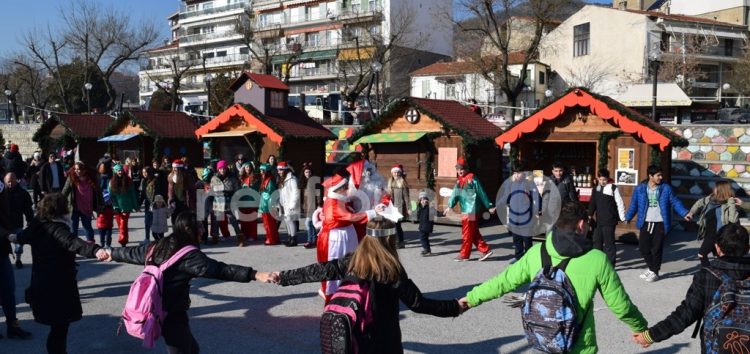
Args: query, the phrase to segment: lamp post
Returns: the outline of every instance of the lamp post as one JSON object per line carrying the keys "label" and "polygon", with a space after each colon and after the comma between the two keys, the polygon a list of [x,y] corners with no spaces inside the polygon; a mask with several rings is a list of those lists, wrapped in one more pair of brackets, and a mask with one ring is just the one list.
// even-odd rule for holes
{"label": "lamp post", "polygon": [[551,89],[546,89],[544,93],[545,97],[545,103],[548,103],[551,98],[552,98],[554,93],[553,92]]}
{"label": "lamp post", "polygon": [[[371,64],[371,65],[375,78],[375,84],[376,90],[375,97],[376,97],[375,101],[377,106],[380,107],[381,104],[380,99],[380,90],[379,75],[383,68],[383,66],[380,62],[376,61]],[[371,107],[372,110],[375,107]]]}
{"label": "lamp post", "polygon": [[731,87],[732,86],[728,83],[724,83],[722,86],[722,89],[719,97],[721,106],[722,106],[726,105],[727,107],[729,106],[727,102],[724,100],[726,96],[725,95],[725,91],[728,91]]}
{"label": "lamp post", "polygon": [[658,118],[656,113],[657,101],[657,91],[658,73],[660,64],[659,59],[659,54],[655,51],[649,55],[649,59],[651,66],[653,76],[652,77],[652,120],[658,123]]}
{"label": "lamp post", "polygon": [[91,83],[88,82],[84,84],[84,87],[86,91],[87,110],[90,115],[91,113],[90,93],[90,91],[93,86]]}
{"label": "lamp post", "polygon": [[206,74],[204,79],[206,84],[207,90],[207,101],[206,112],[206,116],[210,116],[210,112],[211,92],[211,87],[212,75],[210,74]]}
{"label": "lamp post", "polygon": [[6,94],[7,102],[7,115],[8,123],[12,122],[11,121],[11,96],[13,92],[9,89],[6,89],[4,92],[5,96]]}

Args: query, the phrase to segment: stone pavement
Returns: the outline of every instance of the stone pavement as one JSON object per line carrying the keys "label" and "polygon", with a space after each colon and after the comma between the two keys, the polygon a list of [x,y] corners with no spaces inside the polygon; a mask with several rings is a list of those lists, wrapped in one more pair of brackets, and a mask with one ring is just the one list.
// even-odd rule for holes
{"label": "stone pavement", "polygon": [[[316,294],[318,284],[306,284],[288,288],[252,282],[248,284],[196,279],[192,284],[191,327],[203,353],[318,353],[318,323],[323,301]],[[460,317],[443,319],[414,313],[402,306],[401,326],[405,351],[409,353],[531,353],[523,336],[519,310],[510,308],[496,300],[469,311]],[[460,263],[452,261],[460,245],[460,227],[436,225],[432,240],[434,257],[421,257],[416,225],[404,223],[408,246],[399,253],[409,275],[428,297],[447,299],[459,298],[475,285],[495,275],[507,266],[512,256],[512,243],[502,226],[486,226],[480,230],[495,252],[486,262],[477,262],[478,252],[472,252],[473,261]],[[163,340],[151,351],[140,348],[140,341],[125,334],[117,335],[119,317],[130,285],[142,268],[138,266],[79,259],[79,285],[85,317],[70,327],[68,349],[71,354],[165,352]],[[618,272],[632,299],[651,322],[661,320],[680,303],[691,280],[691,273],[697,270],[697,243],[689,233],[670,234],[663,269],[663,280],[650,285],[637,278],[644,266],[635,246],[618,244]],[[209,256],[224,262],[247,265],[266,271],[295,268],[315,261],[315,251],[300,247],[266,246],[257,243],[244,248],[235,247],[233,243],[222,243],[203,248]],[[614,317],[599,297],[594,307],[600,353],[636,353],[642,350],[630,341],[629,329]],[[44,353],[48,327],[33,322],[28,304],[20,304],[18,310],[22,326],[33,333],[33,339],[28,341],[1,339],[2,353]],[[690,338],[692,327],[668,341],[651,347],[650,353],[694,353],[700,350],[699,341]],[[16,271],[17,297],[22,300],[23,289],[29,285],[31,256],[27,246],[23,259],[27,266]],[[131,246],[142,240],[142,213],[131,216]]]}

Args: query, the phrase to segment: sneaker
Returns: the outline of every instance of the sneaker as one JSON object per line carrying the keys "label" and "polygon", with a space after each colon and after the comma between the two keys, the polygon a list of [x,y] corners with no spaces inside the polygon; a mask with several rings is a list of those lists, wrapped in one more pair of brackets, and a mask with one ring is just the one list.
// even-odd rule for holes
{"label": "sneaker", "polygon": [[304,248],[309,249],[315,248],[317,247],[315,243],[306,243],[304,246]]}
{"label": "sneaker", "polygon": [[399,242],[397,246],[397,248],[402,249],[406,248],[405,247],[405,243],[403,242]]}
{"label": "sneaker", "polygon": [[657,273],[651,272],[649,276],[644,280],[647,282],[654,282],[659,280],[659,276]]}
{"label": "sneaker", "polygon": [[646,269],[643,273],[639,275],[640,278],[645,280],[646,279],[650,276],[653,272],[652,272],[648,269]]}
{"label": "sneaker", "polygon": [[454,261],[459,262],[464,262],[469,260],[468,258],[464,258],[460,256],[457,256],[457,257],[453,259]]}
{"label": "sneaker", "polygon": [[16,257],[15,264],[15,265],[17,269],[21,269],[23,268],[23,264],[20,258],[21,257]]}
{"label": "sneaker", "polygon": [[485,252],[487,253],[482,253],[478,261],[483,261],[489,258],[493,253],[493,251],[489,250],[491,251]]}
{"label": "sneaker", "polygon": [[427,250],[424,250],[420,252],[421,256],[431,256],[432,254],[431,252]]}
{"label": "sneaker", "polygon": [[11,339],[13,338],[22,339],[28,339],[31,337],[31,333],[22,329],[19,325],[18,320],[13,321],[7,324],[7,329],[6,336]]}

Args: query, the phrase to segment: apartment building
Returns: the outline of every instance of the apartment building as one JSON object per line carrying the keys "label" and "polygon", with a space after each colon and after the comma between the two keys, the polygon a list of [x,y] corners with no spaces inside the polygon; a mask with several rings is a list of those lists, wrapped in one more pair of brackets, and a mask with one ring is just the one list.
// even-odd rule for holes
{"label": "apartment building", "polygon": [[629,9],[658,11],[666,13],[675,13],[705,18],[718,21],[748,26],[748,18],[750,14],[750,0],[712,0],[708,1],[684,0],[657,0],[639,1],[635,0],[621,1],[616,0],[612,3],[614,7],[622,6]]}
{"label": "apartment building", "polygon": [[[148,62],[143,62],[141,74],[141,100],[144,104],[156,88],[154,78],[161,77],[168,81],[173,70],[170,59],[179,56],[183,67],[190,66],[188,72],[182,77],[180,90],[185,110],[204,113],[207,99],[205,73],[247,69],[261,70],[260,60],[267,60],[253,56],[236,30],[239,19],[247,19],[246,12],[253,13],[251,26],[254,37],[250,44],[256,52],[270,55],[271,72],[282,77],[289,74],[290,102],[298,105],[300,94],[306,94],[308,111],[341,111],[340,93],[343,87],[357,84],[350,79],[357,76],[355,69],[371,70],[376,52],[392,44],[385,62],[379,64],[378,85],[371,90],[382,95],[408,95],[409,89],[408,73],[425,65],[448,58],[452,55],[452,27],[449,21],[434,20],[451,8],[452,0],[256,0],[252,1],[240,0],[184,0],[179,12],[168,17],[173,34],[171,43],[148,52]],[[341,72],[347,70],[348,80],[344,80]],[[312,114],[321,119],[323,114]],[[397,42],[389,42],[397,36]],[[206,71],[202,68],[205,59]]]}
{"label": "apartment building", "polygon": [[616,8],[588,5],[570,17],[543,39],[540,48],[540,60],[552,66],[554,86],[586,86],[599,93],[615,96],[627,91],[628,85],[652,82],[651,70],[654,61],[658,61],[663,71],[667,63],[688,63],[682,68],[686,76],[673,68],[674,77],[661,77],[660,82],[676,82],[687,92],[693,102],[716,105],[728,95],[736,95],[736,92],[721,92],[726,80],[726,74],[742,55],[743,44],[748,33],[745,26],[698,17],[624,8]]}

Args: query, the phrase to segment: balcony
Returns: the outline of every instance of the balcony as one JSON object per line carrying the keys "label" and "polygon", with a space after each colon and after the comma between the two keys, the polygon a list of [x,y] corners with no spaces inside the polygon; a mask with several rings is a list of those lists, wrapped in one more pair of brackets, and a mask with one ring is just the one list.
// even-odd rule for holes
{"label": "balcony", "polygon": [[180,21],[191,18],[202,16],[212,15],[239,9],[250,7],[250,3],[249,1],[214,7],[213,8],[193,11],[187,11],[187,6],[181,6],[179,17]]}
{"label": "balcony", "polygon": [[338,15],[338,20],[344,23],[352,23],[369,21],[382,20],[383,12],[382,8],[378,6],[373,8],[366,11],[355,9],[347,8],[349,9],[342,9]]}
{"label": "balcony", "polygon": [[[307,80],[327,78],[336,77],[338,74],[338,70],[334,68],[303,68],[299,69],[293,69],[289,79],[294,81],[301,80]],[[279,77],[280,73],[277,71],[271,73],[275,76]]]}
{"label": "balcony", "polygon": [[[235,55],[230,55],[218,57],[206,58],[205,61],[206,66],[211,67],[218,66],[239,65],[246,62],[250,59],[250,54],[237,54]],[[187,60],[182,64],[185,66],[199,67],[203,65],[203,59],[199,58]]]}
{"label": "balcony", "polygon": [[226,31],[209,33],[197,34],[185,35],[180,37],[180,42],[181,46],[186,45],[195,44],[200,42],[204,42],[214,40],[231,40],[238,39],[240,35],[234,30],[228,30]]}

